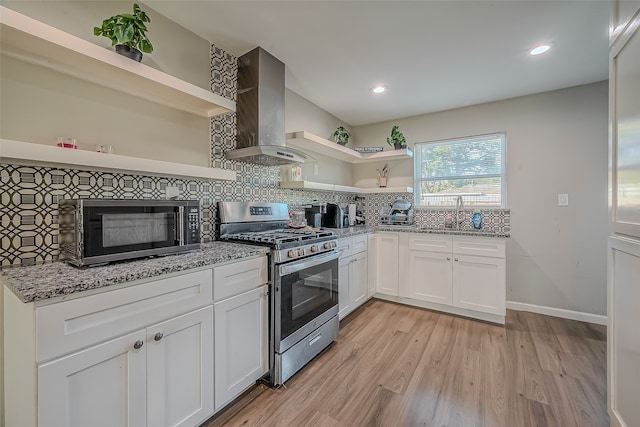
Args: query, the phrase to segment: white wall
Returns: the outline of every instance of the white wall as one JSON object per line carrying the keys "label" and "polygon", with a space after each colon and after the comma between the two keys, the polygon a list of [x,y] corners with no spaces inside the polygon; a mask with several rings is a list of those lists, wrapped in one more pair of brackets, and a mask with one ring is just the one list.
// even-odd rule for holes
{"label": "white wall", "polygon": [[[96,144],[113,145],[113,153],[204,166],[209,166],[210,134],[209,119],[169,108],[41,67],[29,64],[3,55],[0,64],[0,138],[54,145],[57,136],[75,137],[81,149],[95,149]],[[142,5],[151,17],[149,35],[155,47],[153,54],[145,54],[143,62],[205,88],[210,88],[210,46],[208,42]],[[110,45],[109,39],[92,36],[92,27],[104,18],[129,10],[132,4],[127,2],[27,2],[3,2],[8,7],[100,45]]]}
{"label": "white wall", "polygon": [[[138,1],[140,8],[149,15],[151,21],[148,25],[147,35],[154,47],[154,52],[150,54],[143,54],[143,63],[206,89],[210,89],[210,43],[204,39],[158,13],[143,3]],[[98,45],[111,49],[111,41],[104,37],[93,36],[93,27],[101,25],[102,20],[117,14],[131,13],[133,1],[107,1],[103,0],[87,1],[29,1],[3,0],[2,5],[11,9]]]}
{"label": "white wall", "polygon": [[[338,126],[343,126],[350,130],[348,125],[299,95],[287,89],[285,93],[285,132],[307,131],[322,137],[329,139]],[[302,165],[304,179],[311,181],[333,184],[352,185],[353,180],[352,167],[346,163],[310,152],[309,155],[315,159],[315,163]],[[317,164],[318,175],[314,173],[314,164]]]}
{"label": "white wall", "polygon": [[[392,125],[399,124],[410,145],[419,142],[506,131],[507,136],[507,158],[508,206],[511,211],[511,235],[507,247],[507,300],[602,315],[606,314],[607,164],[608,94],[607,81],[594,84],[398,120],[354,128],[354,136],[361,145],[383,145]],[[413,161],[392,162],[390,185],[412,185]],[[358,185],[374,178],[375,164],[355,167],[354,181]],[[569,193],[569,207],[557,207],[558,193]]]}

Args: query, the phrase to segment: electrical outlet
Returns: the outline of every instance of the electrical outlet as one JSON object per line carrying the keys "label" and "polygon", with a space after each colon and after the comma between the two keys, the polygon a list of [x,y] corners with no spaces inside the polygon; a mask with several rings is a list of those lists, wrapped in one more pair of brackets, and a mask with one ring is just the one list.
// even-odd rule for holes
{"label": "electrical outlet", "polygon": [[568,194],[558,194],[558,206],[567,206],[569,205],[569,201]]}
{"label": "electrical outlet", "polygon": [[167,186],[165,191],[165,195],[166,199],[176,198],[180,197],[180,188],[176,186]]}

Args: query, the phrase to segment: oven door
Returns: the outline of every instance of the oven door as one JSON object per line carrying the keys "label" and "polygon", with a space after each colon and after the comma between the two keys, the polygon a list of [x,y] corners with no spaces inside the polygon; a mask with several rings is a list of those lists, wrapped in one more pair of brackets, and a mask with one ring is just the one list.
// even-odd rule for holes
{"label": "oven door", "polygon": [[274,351],[282,353],[337,314],[338,310],[338,263],[339,251],[333,251],[302,260],[275,266],[275,291],[274,312],[275,334]]}

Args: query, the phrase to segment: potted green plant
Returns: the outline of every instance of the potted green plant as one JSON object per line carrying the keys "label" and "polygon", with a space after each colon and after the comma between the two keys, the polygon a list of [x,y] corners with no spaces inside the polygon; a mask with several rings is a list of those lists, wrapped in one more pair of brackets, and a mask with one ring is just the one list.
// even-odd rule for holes
{"label": "potted green plant", "polygon": [[351,136],[349,132],[345,127],[341,126],[339,126],[334,132],[332,135],[334,139],[335,142],[339,144],[344,146],[348,143]]}
{"label": "potted green plant", "polygon": [[390,136],[386,140],[389,145],[394,147],[396,150],[403,149],[407,148],[406,139],[402,132],[399,131],[399,126],[395,124],[392,128]]}
{"label": "potted green plant", "polygon": [[94,35],[106,37],[110,39],[117,53],[140,62],[142,58],[142,52],[149,53],[153,52],[153,46],[146,35],[147,29],[145,23],[149,23],[150,19],[146,13],[142,11],[137,3],[133,3],[133,14],[124,14],[116,15],[104,20],[101,27],[94,27]]}

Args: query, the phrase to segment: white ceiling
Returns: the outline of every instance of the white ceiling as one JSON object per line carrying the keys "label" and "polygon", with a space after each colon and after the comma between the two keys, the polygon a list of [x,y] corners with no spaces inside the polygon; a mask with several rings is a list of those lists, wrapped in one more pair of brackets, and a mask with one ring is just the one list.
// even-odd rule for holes
{"label": "white ceiling", "polygon": [[[553,1],[538,0],[466,1],[230,1],[148,0],[146,4],[237,57],[259,45],[286,64],[286,87],[351,125],[361,125],[606,80],[608,76],[608,28],[611,3],[603,0]],[[536,57],[528,56],[527,51],[540,42],[553,42],[553,48],[546,54]],[[377,83],[389,86],[388,94],[373,96],[368,89]]]}

